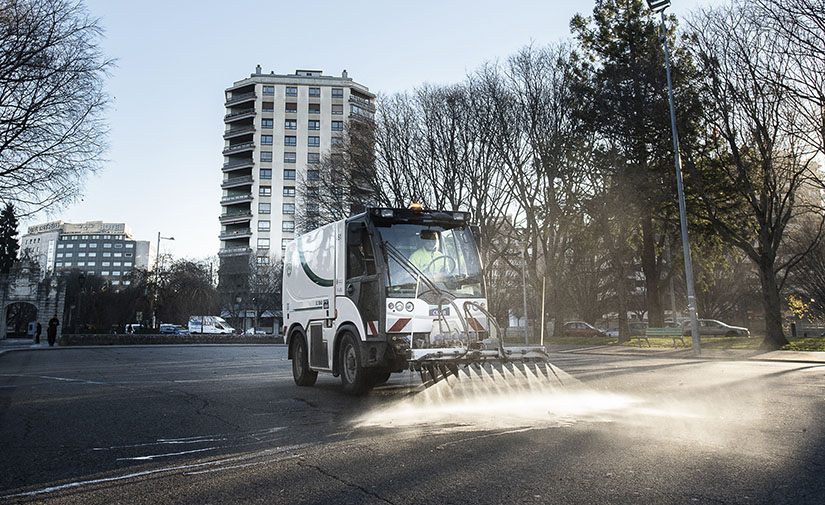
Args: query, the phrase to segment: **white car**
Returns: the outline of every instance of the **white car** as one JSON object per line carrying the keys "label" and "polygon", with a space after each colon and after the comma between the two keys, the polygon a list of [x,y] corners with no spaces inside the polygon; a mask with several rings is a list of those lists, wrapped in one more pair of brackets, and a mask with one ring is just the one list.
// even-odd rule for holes
{"label": "white car", "polygon": [[[718,320],[706,319],[698,319],[699,336],[715,336],[738,337],[751,337],[750,332],[747,328],[729,325]],[[683,336],[691,336],[691,329],[690,320],[682,322]]]}

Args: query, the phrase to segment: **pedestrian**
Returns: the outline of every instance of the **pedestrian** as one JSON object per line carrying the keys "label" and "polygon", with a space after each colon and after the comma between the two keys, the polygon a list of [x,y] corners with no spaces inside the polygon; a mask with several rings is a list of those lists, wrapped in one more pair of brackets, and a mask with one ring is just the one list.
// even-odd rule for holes
{"label": "pedestrian", "polygon": [[47,334],[48,342],[50,347],[55,345],[56,338],[57,332],[57,328],[59,324],[59,321],[56,314],[49,321],[48,325]]}
{"label": "pedestrian", "polygon": [[35,340],[35,344],[40,344],[40,339],[42,331],[42,326],[40,322],[37,322],[36,327]]}

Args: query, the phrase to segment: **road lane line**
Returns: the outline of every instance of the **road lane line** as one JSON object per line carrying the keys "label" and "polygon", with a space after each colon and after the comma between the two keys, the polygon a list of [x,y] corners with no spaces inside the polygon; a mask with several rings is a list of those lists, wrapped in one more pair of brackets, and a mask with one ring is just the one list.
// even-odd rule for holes
{"label": "road lane line", "polygon": [[306,454],[295,454],[289,456],[271,459],[259,462],[250,463],[217,468],[197,471],[193,472],[185,472],[185,475],[196,475],[242,468],[284,461],[304,457]]}
{"label": "road lane line", "polygon": [[117,458],[116,461],[144,461],[153,460],[159,458],[189,454],[210,451],[218,449],[218,447],[208,447],[210,448],[205,448],[187,451],[183,451],[171,453],[160,454],[143,456],[133,457],[129,457]]}

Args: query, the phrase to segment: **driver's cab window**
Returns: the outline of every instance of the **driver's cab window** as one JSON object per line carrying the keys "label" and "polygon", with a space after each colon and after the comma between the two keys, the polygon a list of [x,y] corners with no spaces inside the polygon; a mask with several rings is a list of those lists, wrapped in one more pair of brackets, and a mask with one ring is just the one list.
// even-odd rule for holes
{"label": "driver's cab window", "polygon": [[350,278],[376,274],[375,261],[371,238],[367,232],[365,225],[362,223],[349,223],[348,228],[347,269],[347,277]]}

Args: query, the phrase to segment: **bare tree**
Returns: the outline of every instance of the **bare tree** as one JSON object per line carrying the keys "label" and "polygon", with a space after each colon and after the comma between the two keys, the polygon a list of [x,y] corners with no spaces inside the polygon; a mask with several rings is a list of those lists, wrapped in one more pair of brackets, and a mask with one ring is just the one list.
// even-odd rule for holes
{"label": "bare tree", "polygon": [[[702,217],[708,221],[726,242],[742,250],[758,268],[762,290],[766,327],[765,347],[777,348],[787,344],[782,327],[782,304],[780,293],[790,268],[804,256],[805,251],[784,258],[780,255],[790,223],[813,211],[818,202],[816,198],[801,199],[804,188],[816,188],[820,184],[813,163],[814,153],[806,140],[795,134],[800,111],[784,83],[794,63],[788,43],[755,13],[752,3],[737,3],[730,6],[700,12],[690,23],[694,54],[702,74],[701,88],[706,104],[706,117],[715,136],[708,138],[707,153],[700,161],[686,163],[704,207]],[[823,228],[821,216],[815,226],[818,236]]]}
{"label": "bare tree", "polygon": [[109,98],[103,90],[103,79],[112,62],[103,57],[98,46],[102,31],[97,20],[90,18],[81,2],[73,0],[0,0],[0,199],[18,202],[18,208],[28,215],[41,209],[70,202],[80,194],[85,176],[99,167],[104,150],[107,128],[102,115]]}

